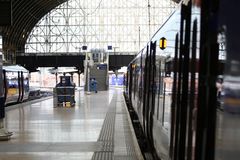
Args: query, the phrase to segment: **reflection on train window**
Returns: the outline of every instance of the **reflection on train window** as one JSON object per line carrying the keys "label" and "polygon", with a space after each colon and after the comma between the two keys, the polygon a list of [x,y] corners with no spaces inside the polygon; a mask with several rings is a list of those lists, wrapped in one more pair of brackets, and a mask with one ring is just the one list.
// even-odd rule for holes
{"label": "reflection on train window", "polygon": [[164,107],[164,90],[163,77],[164,73],[162,72],[160,72],[159,83],[159,89],[160,87],[159,92],[159,103],[158,116],[158,120],[161,122],[159,123],[163,123],[163,119]]}
{"label": "reflection on train window", "polygon": [[8,88],[17,88],[18,87],[18,83],[17,79],[8,79]]}
{"label": "reflection on train window", "polygon": [[134,78],[135,76],[134,84],[134,88],[135,86],[134,91],[134,98],[135,100],[135,96],[139,97],[138,93],[139,89],[139,84],[138,86],[139,82],[138,84],[139,78],[139,64],[137,63],[139,63],[137,60],[135,70],[135,74]]}
{"label": "reflection on train window", "polygon": [[27,92],[29,91],[29,80],[30,79],[26,78],[24,80],[24,91]]}
{"label": "reflection on train window", "polygon": [[133,70],[133,78],[134,78],[133,82],[134,92],[133,91],[134,95],[134,99],[135,101],[136,93],[136,64],[135,67]]}
{"label": "reflection on train window", "polygon": [[[139,96],[140,98],[139,92],[140,94],[141,85],[140,87],[141,83],[140,80],[141,82],[141,76],[140,67],[138,67],[137,70],[137,78],[136,82],[137,88],[137,93],[136,93],[138,98]],[[139,102],[139,99],[138,100]]]}
{"label": "reflection on train window", "polygon": [[161,62],[156,62],[156,74],[155,78],[156,76],[155,83],[156,81],[155,87],[156,93],[155,100],[156,104],[155,102],[155,106],[154,109],[155,107],[154,113],[157,119],[159,118],[159,105],[160,91],[160,65],[159,63]]}
{"label": "reflection on train window", "polygon": [[15,78],[9,78],[11,79],[7,79],[8,83],[8,88],[7,95],[10,96],[17,95],[18,93],[18,89],[19,91],[18,86],[18,80]]}
{"label": "reflection on train window", "polygon": [[163,122],[163,127],[167,130],[169,130],[170,124],[170,118],[171,104],[172,96],[171,92],[172,92],[173,79],[170,75],[166,75],[168,76],[164,77],[164,105]]}
{"label": "reflection on train window", "polygon": [[158,69],[159,67],[159,74],[158,78],[159,76],[158,84],[159,82],[158,87],[159,88],[158,95],[158,114],[157,118],[160,122],[162,125],[163,121],[162,118],[164,117],[162,117],[164,110],[164,104],[163,106],[164,101],[163,96],[164,98],[163,93],[164,95],[163,78],[164,74],[163,70],[164,68],[164,64],[161,60],[159,63]]}

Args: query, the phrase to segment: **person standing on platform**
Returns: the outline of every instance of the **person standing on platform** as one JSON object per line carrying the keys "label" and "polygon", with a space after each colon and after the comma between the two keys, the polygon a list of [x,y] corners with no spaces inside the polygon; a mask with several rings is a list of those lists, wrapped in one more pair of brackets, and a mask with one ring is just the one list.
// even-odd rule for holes
{"label": "person standing on platform", "polygon": [[92,78],[91,81],[91,91],[95,91],[93,92],[97,93],[97,82],[95,78]]}

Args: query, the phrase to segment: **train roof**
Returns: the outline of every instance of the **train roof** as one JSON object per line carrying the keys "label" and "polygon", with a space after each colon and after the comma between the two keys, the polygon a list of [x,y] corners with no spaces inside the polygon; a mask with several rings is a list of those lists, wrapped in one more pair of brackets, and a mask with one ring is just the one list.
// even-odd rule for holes
{"label": "train roof", "polygon": [[[147,52],[143,52],[147,49],[147,44],[148,46],[151,41],[158,41],[163,33],[164,36],[165,33],[163,32],[167,32],[167,34],[173,34],[168,30],[175,31],[176,31],[179,30],[180,26],[180,3],[178,7],[176,7],[176,8],[165,21],[158,29],[153,35],[150,40],[150,41],[147,42],[145,47],[142,48],[142,49],[137,55],[130,63],[130,64],[132,63],[141,57],[141,55],[145,55],[146,53]],[[169,44],[170,42],[172,47],[175,44],[175,40],[174,39],[169,39],[168,42]],[[164,56],[161,56],[159,55],[160,58],[164,58]],[[175,35],[171,35],[171,37],[175,37]],[[176,26],[176,23],[179,23],[179,25],[177,24]],[[177,32],[173,32],[175,33]],[[174,48],[170,48],[172,49]]]}
{"label": "train roof", "polygon": [[5,65],[1,67],[4,69],[2,70],[11,71],[18,71],[27,72],[29,71],[25,68],[19,65]]}

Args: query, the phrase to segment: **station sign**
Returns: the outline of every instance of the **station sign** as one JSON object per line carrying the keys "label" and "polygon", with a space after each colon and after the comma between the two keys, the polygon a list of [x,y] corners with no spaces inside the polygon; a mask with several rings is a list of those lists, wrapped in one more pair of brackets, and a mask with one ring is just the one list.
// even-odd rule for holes
{"label": "station sign", "polygon": [[100,70],[107,70],[107,66],[108,68],[107,64],[97,64],[97,69]]}
{"label": "station sign", "polygon": [[87,46],[82,46],[82,50],[85,51],[87,50]]}
{"label": "station sign", "polygon": [[112,46],[110,45],[108,46],[107,47],[108,50],[112,50]]}

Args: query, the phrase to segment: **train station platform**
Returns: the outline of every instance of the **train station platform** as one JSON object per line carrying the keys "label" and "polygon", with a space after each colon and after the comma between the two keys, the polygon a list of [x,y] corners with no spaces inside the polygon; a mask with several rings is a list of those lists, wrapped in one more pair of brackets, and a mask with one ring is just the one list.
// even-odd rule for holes
{"label": "train station platform", "polygon": [[21,159],[28,160],[40,160],[44,159],[53,160],[110,160],[132,160],[143,159],[133,132],[125,102],[122,89],[120,88],[112,88],[108,91],[103,91],[89,95],[84,94],[83,90],[76,91],[75,97],[76,103],[75,107],[68,108],[64,107],[53,107],[53,98],[48,98],[20,104],[13,106],[7,107],[6,112],[5,125],[7,129],[13,133],[12,138],[8,141],[0,141],[0,160],[17,160]]}

